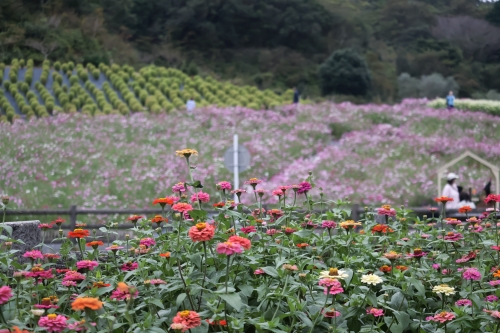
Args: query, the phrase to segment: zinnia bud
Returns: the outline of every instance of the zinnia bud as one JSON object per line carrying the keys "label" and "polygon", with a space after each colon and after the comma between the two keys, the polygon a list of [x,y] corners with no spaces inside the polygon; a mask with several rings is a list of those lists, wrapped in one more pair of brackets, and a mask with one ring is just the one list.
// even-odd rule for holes
{"label": "zinnia bud", "polygon": [[8,196],[2,196],[1,199],[2,199],[2,203],[5,205],[7,205],[9,203],[10,199],[10,197]]}

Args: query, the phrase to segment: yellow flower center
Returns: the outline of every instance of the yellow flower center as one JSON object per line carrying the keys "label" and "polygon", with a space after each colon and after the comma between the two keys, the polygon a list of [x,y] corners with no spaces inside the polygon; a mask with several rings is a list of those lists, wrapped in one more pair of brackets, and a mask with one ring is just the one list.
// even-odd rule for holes
{"label": "yellow flower center", "polygon": [[336,268],[330,268],[329,271],[329,275],[332,276],[337,276],[338,274],[338,269]]}
{"label": "yellow flower center", "polygon": [[446,311],[442,311],[439,315],[443,317],[446,316],[447,312]]}
{"label": "yellow flower center", "polygon": [[381,207],[387,210],[390,210],[391,209],[391,205],[384,205]]}
{"label": "yellow flower center", "polygon": [[189,317],[190,313],[190,311],[189,310],[186,310],[179,312],[180,317],[185,318]]}
{"label": "yellow flower center", "polygon": [[206,223],[198,223],[197,222],[196,227],[198,230],[202,230],[206,228]]}
{"label": "yellow flower center", "polygon": [[453,232],[449,232],[448,231],[447,236],[452,236],[455,234]]}
{"label": "yellow flower center", "polygon": [[55,314],[48,314],[47,317],[49,320],[53,320],[57,319],[57,315]]}
{"label": "yellow flower center", "polygon": [[84,230],[80,228],[76,228],[75,230],[74,228],[74,232],[81,232]]}

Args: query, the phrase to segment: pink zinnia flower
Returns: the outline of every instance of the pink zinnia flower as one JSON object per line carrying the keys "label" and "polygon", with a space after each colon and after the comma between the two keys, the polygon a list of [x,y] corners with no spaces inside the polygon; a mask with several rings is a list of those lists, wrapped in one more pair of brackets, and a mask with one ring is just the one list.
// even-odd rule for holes
{"label": "pink zinnia flower", "polygon": [[427,239],[431,237],[431,235],[423,233],[422,235],[421,233],[421,238]]}
{"label": "pink zinnia flower", "polygon": [[183,212],[182,213],[191,211],[193,208],[190,204],[184,203],[180,202],[182,203],[177,203],[172,206],[172,210],[179,212]]}
{"label": "pink zinnia flower", "polygon": [[172,191],[175,192],[185,192],[186,190],[183,182],[180,182],[176,184],[172,187]]}
{"label": "pink zinnia flower", "polygon": [[341,284],[337,279],[329,278],[323,278],[317,283],[321,286],[325,286],[324,292],[325,296],[328,292],[329,289],[329,295],[334,295],[340,293],[342,293],[344,290],[341,285]]}
{"label": "pink zinnia flower", "polygon": [[441,268],[440,264],[433,264],[432,267],[433,269],[438,270]]}
{"label": "pink zinnia flower", "polygon": [[180,324],[184,325],[183,332],[199,326],[201,325],[201,320],[200,316],[197,312],[193,311],[185,310],[186,311],[181,311],[176,314],[172,320],[172,322],[176,324]]}
{"label": "pink zinnia flower", "polygon": [[447,240],[453,242],[459,241],[459,240],[463,239],[463,235],[459,233],[452,232],[448,232],[444,238],[444,240]]}
{"label": "pink zinnia flower", "polygon": [[312,187],[310,183],[308,182],[301,182],[300,184],[299,182],[299,187],[297,191],[297,193],[301,194],[303,193],[307,194],[308,191],[312,189]]}
{"label": "pink zinnia flower", "polygon": [[257,230],[255,226],[249,226],[247,227],[243,227],[239,230],[242,230],[240,231],[246,234],[253,233],[251,232],[256,232]]}
{"label": "pink zinnia flower", "polygon": [[462,225],[462,222],[460,220],[456,219],[453,219],[451,218],[446,220],[446,224],[451,225],[457,226]]}
{"label": "pink zinnia flower", "polygon": [[231,236],[228,240],[228,242],[239,244],[244,250],[249,250],[251,247],[251,242],[249,239],[242,237],[234,235],[235,236]]}
{"label": "pink zinnia flower", "polygon": [[258,275],[265,274],[264,270],[260,268],[259,268],[254,271],[254,275]]}
{"label": "pink zinnia flower", "polygon": [[428,317],[425,319],[432,321],[443,323],[453,320],[455,318],[455,314],[450,312],[443,311],[433,316]]}
{"label": "pink zinnia flower", "polygon": [[455,305],[460,306],[470,306],[472,305],[472,301],[467,299],[461,299],[457,301],[456,300]]}
{"label": "pink zinnia flower", "polygon": [[46,270],[40,269],[42,270],[36,270],[29,272],[26,273],[25,276],[28,277],[32,278],[37,279],[37,282],[40,283],[44,280],[53,278],[52,270]]}
{"label": "pink zinnia flower", "polygon": [[215,233],[215,227],[207,223],[199,223],[194,226],[193,226],[189,229],[188,234],[192,241],[196,242],[200,242],[209,241],[214,237]]}
{"label": "pink zinnia flower", "polygon": [[476,268],[472,267],[473,268],[467,268],[463,273],[463,278],[467,280],[474,280],[476,281],[481,279],[481,274]]}
{"label": "pink zinnia flower", "polygon": [[391,208],[389,209],[382,207],[377,209],[377,214],[381,216],[387,216],[392,217],[396,216],[396,212],[395,209]]}
{"label": "pink zinnia flower", "polygon": [[137,269],[138,267],[138,263],[134,262],[127,262],[123,264],[122,264],[120,268],[123,271],[133,271]]}
{"label": "pink zinnia flower", "polygon": [[127,288],[120,288],[120,282],[119,285],[112,293],[110,297],[110,299],[115,300],[127,300],[131,298],[137,298],[139,293],[137,289],[138,288],[128,286]]}
{"label": "pink zinnia flower", "polygon": [[259,179],[255,178],[252,178],[244,182],[244,184],[249,185],[255,186],[262,183],[263,181]]}
{"label": "pink zinnia flower", "polygon": [[68,281],[62,281],[62,285],[69,288],[69,287],[73,287],[77,286],[77,283],[74,281],[66,280]]}
{"label": "pink zinnia flower", "polygon": [[498,300],[498,297],[495,295],[489,295],[484,299],[488,302],[494,302]]}
{"label": "pink zinnia flower", "polygon": [[191,202],[196,203],[194,202],[200,201],[198,202],[206,203],[210,201],[210,195],[201,191],[197,193],[194,193],[191,197]]}
{"label": "pink zinnia flower", "polygon": [[272,194],[277,196],[279,197],[284,195],[284,192],[280,189],[275,189],[277,190],[273,190],[272,193]]}
{"label": "pink zinnia flower", "polygon": [[96,261],[87,260],[83,260],[78,262],[77,261],[76,265],[78,269],[87,269],[91,271],[100,264]]}
{"label": "pink zinnia flower", "polygon": [[221,243],[217,244],[217,245],[216,249],[219,254],[224,254],[230,256],[228,255],[238,254],[243,252],[243,248],[240,244],[236,243],[233,243],[228,241],[228,242]]}
{"label": "pink zinnia flower", "polygon": [[384,314],[384,313],[383,309],[370,308],[365,312],[368,314],[370,314],[374,316],[375,317],[383,316]]}
{"label": "pink zinnia flower", "polygon": [[277,234],[281,233],[281,231],[277,229],[268,229],[266,232],[267,235],[273,236]]}
{"label": "pink zinnia flower", "polygon": [[140,245],[145,245],[143,246],[151,247],[155,245],[156,243],[154,239],[150,238],[144,238],[140,240]]}
{"label": "pink zinnia flower", "polygon": [[[88,330],[87,326],[85,326],[86,323],[83,319],[82,321],[78,321],[70,324],[68,324],[68,329],[77,332],[83,332]],[[96,324],[95,322],[91,322],[90,325],[95,326],[96,326]]]}
{"label": "pink zinnia flower", "polygon": [[85,275],[75,271],[69,271],[65,273],[65,278],[64,276],[63,281],[82,281],[86,279]]}
{"label": "pink zinnia flower", "polygon": [[231,190],[232,186],[230,182],[226,181],[222,181],[216,184],[216,186],[222,190]]}
{"label": "pink zinnia flower", "polygon": [[10,287],[6,286],[2,286],[1,288],[0,286],[0,305],[7,303],[13,295],[12,293],[12,289]]}
{"label": "pink zinnia flower", "polygon": [[67,324],[66,322],[67,320],[65,316],[53,314],[49,314],[49,315],[40,318],[38,322],[39,326],[44,328],[49,332],[54,332],[58,333],[63,331],[67,328]]}
{"label": "pink zinnia flower", "polygon": [[40,259],[44,259],[43,254],[38,250],[31,250],[33,251],[28,251],[23,254],[23,257],[32,259],[33,260]]}
{"label": "pink zinnia flower", "polygon": [[327,220],[323,221],[321,226],[324,228],[329,229],[337,228],[335,227],[337,226],[336,222],[332,221]]}
{"label": "pink zinnia flower", "polygon": [[262,197],[264,194],[268,192],[267,190],[263,189],[257,189],[253,191],[255,192],[253,193],[255,193],[260,196]]}
{"label": "pink zinnia flower", "polygon": [[43,230],[51,229],[52,228],[52,224],[42,223],[38,225],[38,229],[39,228]]}
{"label": "pink zinnia flower", "polygon": [[489,281],[489,284],[492,286],[496,286],[500,285],[500,280],[492,280],[494,281]]}
{"label": "pink zinnia flower", "polygon": [[151,283],[149,284],[156,285],[166,284],[167,283],[163,280],[159,279],[152,279],[148,281]]}
{"label": "pink zinnia flower", "polygon": [[116,245],[112,245],[106,248],[105,249],[105,250],[110,251],[111,251],[115,252],[119,250],[124,249],[124,247]]}

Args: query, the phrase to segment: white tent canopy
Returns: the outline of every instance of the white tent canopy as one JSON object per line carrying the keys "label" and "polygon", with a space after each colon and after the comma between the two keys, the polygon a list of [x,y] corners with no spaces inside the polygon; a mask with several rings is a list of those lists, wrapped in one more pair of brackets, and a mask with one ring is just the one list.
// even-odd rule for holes
{"label": "white tent canopy", "polygon": [[442,192],[441,179],[444,173],[451,167],[462,160],[468,157],[473,159],[486,166],[490,169],[494,176],[495,180],[495,194],[499,194],[500,190],[499,177],[499,171],[500,169],[496,166],[485,160],[473,153],[468,151],[458,157],[449,162],[442,166],[437,170],[438,178],[438,196],[442,196]]}

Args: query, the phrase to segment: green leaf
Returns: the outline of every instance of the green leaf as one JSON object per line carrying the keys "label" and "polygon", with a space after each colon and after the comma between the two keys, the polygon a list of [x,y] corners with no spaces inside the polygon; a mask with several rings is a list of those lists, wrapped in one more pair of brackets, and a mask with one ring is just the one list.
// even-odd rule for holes
{"label": "green leaf", "polygon": [[201,181],[197,180],[195,180],[194,183],[190,184],[187,184],[195,188],[201,188],[199,189],[203,188],[203,184],[202,186]]}
{"label": "green leaf", "polygon": [[104,294],[113,290],[115,288],[112,286],[108,287],[100,288],[96,291],[96,295],[99,296]]}
{"label": "green leaf", "polygon": [[294,235],[301,237],[299,238],[309,239],[311,236],[313,232],[312,230],[303,229],[301,230],[294,233]]}
{"label": "green leaf", "polygon": [[207,212],[203,210],[191,210],[190,212],[189,210],[189,215],[196,221],[205,221],[207,218]]}
{"label": "green leaf", "polygon": [[11,236],[12,238],[12,227],[6,224],[4,224],[0,226],[2,228],[6,231],[10,238]]}
{"label": "green leaf", "polygon": [[411,285],[417,289],[418,293],[418,295],[423,296],[425,296],[425,288],[421,282],[421,281],[418,280],[414,278],[408,278],[407,280],[409,283]]}
{"label": "green leaf", "polygon": [[294,313],[307,327],[313,327],[313,323],[312,322],[304,312],[298,311]]}
{"label": "green leaf", "polygon": [[278,271],[273,267],[269,266],[265,267],[263,267],[262,270],[264,270],[265,273],[271,276],[276,278],[279,277]]}
{"label": "green leaf", "polygon": [[403,294],[401,292],[397,292],[391,297],[391,301],[389,303],[390,307],[398,311],[405,311],[408,307],[408,302],[405,298]]}
{"label": "green leaf", "polygon": [[240,295],[236,293],[232,293],[230,294],[219,294],[219,296],[237,311],[238,311],[241,309],[242,303]]}
{"label": "green leaf", "polygon": [[378,303],[377,298],[374,292],[370,290],[367,294],[367,298],[372,305],[372,306],[376,307]]}
{"label": "green leaf", "polygon": [[206,321],[202,321],[201,325],[195,328],[188,330],[192,333],[207,333],[209,328],[209,326],[207,322]]}
{"label": "green leaf", "polygon": [[240,292],[242,294],[246,296],[246,297],[250,297],[252,294],[254,290],[255,289],[251,286],[247,285],[242,285],[244,286],[239,286]]}
{"label": "green leaf", "polygon": [[151,301],[149,302],[157,306],[162,309],[164,309],[164,306],[162,302],[158,299],[153,299],[148,301]]}
{"label": "green leaf", "polygon": [[[398,326],[401,325],[403,331],[408,327],[411,322],[410,316],[405,312],[395,311],[394,312],[394,313],[398,321]],[[394,333],[396,333],[395,332],[391,330]]]}
{"label": "green leaf", "polygon": [[196,253],[190,256],[191,262],[193,262],[196,266],[197,268],[201,270],[202,269],[201,262],[201,258],[202,258],[200,253]]}
{"label": "green leaf", "polygon": [[176,305],[178,309],[180,306],[186,298],[187,296],[187,294],[186,293],[182,293],[180,294],[179,294],[176,300]]}

